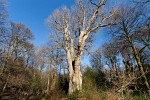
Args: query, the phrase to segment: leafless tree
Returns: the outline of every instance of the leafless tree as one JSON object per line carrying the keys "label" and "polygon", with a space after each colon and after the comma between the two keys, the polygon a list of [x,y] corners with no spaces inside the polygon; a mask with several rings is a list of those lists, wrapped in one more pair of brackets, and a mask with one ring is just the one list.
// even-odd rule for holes
{"label": "leafless tree", "polygon": [[60,72],[59,71],[58,69],[60,68],[61,69],[60,67],[64,58],[64,55],[62,51],[61,52],[61,48],[60,50],[57,46],[55,47],[54,45],[50,45],[50,47],[48,49],[48,55],[50,63],[49,66],[49,72],[51,73],[50,77],[51,75],[51,82],[50,91],[54,90],[55,88],[56,90],[56,84],[59,76],[58,76]]}
{"label": "leafless tree", "polygon": [[91,42],[93,34],[99,29],[103,27],[105,27],[113,24],[115,23],[109,20],[113,15],[115,10],[111,10],[110,12],[105,9],[104,9],[106,2],[106,0],[99,0],[96,2],[91,1],[93,0],[77,0],[76,4],[72,8],[70,11],[67,7],[62,7],[61,9],[57,9],[53,12],[52,16],[51,14],[47,20],[47,22],[48,24],[53,31],[54,34],[52,34],[53,42],[54,40],[57,44],[57,46],[59,46],[63,48],[65,50],[67,58],[69,74],[69,94],[70,94],[77,90],[81,90],[82,88],[82,82],[81,61],[81,57],[85,48],[87,45],[87,44]]}
{"label": "leafless tree", "polygon": [[2,59],[1,55],[4,53],[3,48],[4,39],[7,28],[6,29],[7,25],[6,26],[7,22],[7,12],[6,8],[7,4],[6,0],[1,0],[0,3],[0,59]]}
{"label": "leafless tree", "polygon": [[146,35],[146,37],[149,36],[144,33],[143,36],[138,32],[137,33],[137,27],[139,27],[139,26],[143,21],[144,20],[145,20],[143,16],[143,12],[134,6],[128,7],[122,7],[124,6],[120,7],[120,9],[118,9],[118,11],[115,16],[117,17],[113,18],[116,20],[117,18],[117,25],[113,26],[112,28],[112,32],[111,32],[113,36],[118,38],[119,41],[120,39],[120,42],[125,44],[127,48],[128,47],[131,47],[133,54],[138,66],[142,76],[144,80],[148,90],[149,92],[150,88],[146,75],[145,77],[145,72],[144,72],[142,63],[141,62],[141,53],[149,46],[143,46],[142,44],[139,50],[139,45],[137,45],[141,43],[141,42],[139,43],[137,38],[135,37],[138,37],[138,33],[140,34],[140,37],[138,38],[141,38]]}
{"label": "leafless tree", "polygon": [[108,67],[109,66],[111,70],[111,73],[114,73],[111,75],[115,75],[112,77],[118,77],[119,73],[118,72],[118,66],[119,68],[118,64],[119,60],[118,61],[119,52],[119,48],[118,48],[116,43],[114,42],[116,41],[110,41],[112,42],[107,42],[103,44],[102,49],[103,47],[103,54],[106,59],[107,59],[107,63],[109,63]]}
{"label": "leafless tree", "polygon": [[2,75],[4,69],[6,66],[10,58],[13,58],[14,59],[14,63],[21,55],[22,57],[24,52],[27,48],[26,47],[27,44],[29,44],[29,40],[33,38],[33,35],[29,28],[24,25],[20,23],[14,23],[12,22],[8,33],[5,34],[5,37],[3,43],[3,50],[4,52],[2,56],[3,57],[2,61],[3,60],[1,72]]}
{"label": "leafless tree", "polygon": [[94,69],[102,71],[100,70],[102,70],[104,66],[103,62],[103,58],[101,57],[103,57],[102,50],[103,49],[99,48],[91,54],[90,61],[91,65],[93,68]]}
{"label": "leafless tree", "polygon": [[7,1],[5,0],[1,0],[0,3],[0,42],[2,42],[2,40],[1,40],[3,35],[6,31],[6,26],[5,28],[7,16],[6,5],[7,7]]}

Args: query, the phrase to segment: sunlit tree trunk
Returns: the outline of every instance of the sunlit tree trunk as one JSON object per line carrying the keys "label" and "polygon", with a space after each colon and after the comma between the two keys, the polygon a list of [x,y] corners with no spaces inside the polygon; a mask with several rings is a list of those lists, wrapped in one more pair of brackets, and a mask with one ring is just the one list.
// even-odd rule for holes
{"label": "sunlit tree trunk", "polygon": [[72,67],[69,66],[69,91],[68,89],[69,94],[74,93],[72,92],[78,91],[82,89],[82,76],[80,62],[79,58],[77,58],[78,60],[70,62],[72,65],[71,64]]}
{"label": "sunlit tree trunk", "polygon": [[73,46],[74,42],[73,44],[73,40],[71,41],[72,45],[71,47],[72,47],[70,51],[70,53],[68,50],[67,54],[69,69],[69,91],[68,89],[69,93],[69,94],[74,93],[72,92],[78,91],[82,89],[82,79],[81,64],[81,58],[83,53],[83,49],[85,45],[85,41],[87,38],[89,33],[88,33],[85,31],[81,31],[78,41],[78,46],[76,55],[74,55],[74,51]]}

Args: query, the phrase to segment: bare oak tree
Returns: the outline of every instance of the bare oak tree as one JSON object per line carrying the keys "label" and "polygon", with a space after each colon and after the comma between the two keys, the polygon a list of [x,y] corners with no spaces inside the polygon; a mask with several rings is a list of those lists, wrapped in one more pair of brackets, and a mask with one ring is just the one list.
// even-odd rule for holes
{"label": "bare oak tree", "polygon": [[[135,59],[142,76],[144,80],[145,85],[146,85],[149,92],[150,94],[150,87],[146,76],[144,71],[142,62],[141,61],[141,55],[144,50],[149,46],[147,43],[147,39],[149,42],[149,35],[147,33],[148,31],[143,33],[143,35],[139,30],[138,32],[139,26],[140,28],[142,24],[145,19],[144,20],[143,12],[134,6],[132,7],[120,7],[117,12],[114,19],[116,20],[117,18],[117,25],[113,26],[111,31],[112,35],[122,43],[127,47],[131,48]],[[147,45],[143,45],[143,42],[144,40],[146,44]],[[143,40],[142,42],[141,40]],[[139,41],[140,39],[140,42]]]}
{"label": "bare oak tree", "polygon": [[73,6],[71,10],[70,11],[67,7],[63,7],[60,9],[56,9],[53,13],[53,14],[48,17],[47,22],[50,27],[53,31],[52,37],[53,41],[57,43],[57,46],[59,46],[63,48],[65,50],[67,58],[69,74],[69,95],[77,90],[81,90],[82,88],[82,81],[81,62],[81,58],[84,50],[87,45],[90,41],[93,35],[96,31],[102,27],[108,26],[113,24],[115,23],[108,20],[113,16],[113,14],[114,10],[109,11],[111,12],[105,10],[104,7],[105,3],[106,5],[106,0],[97,0],[97,2],[93,2],[92,0],[77,0],[76,4]]}
{"label": "bare oak tree", "polygon": [[4,70],[7,65],[8,62],[10,58],[13,58],[14,63],[19,57],[23,56],[23,51],[26,51],[27,47],[25,46],[31,44],[29,43],[30,39],[34,38],[33,37],[33,34],[32,33],[28,27],[20,23],[13,23],[13,22],[9,24],[11,25],[9,31],[10,32],[5,33],[5,37],[3,41],[3,47],[4,51],[3,56],[2,54],[3,60],[2,67],[0,71],[0,74],[2,74]]}

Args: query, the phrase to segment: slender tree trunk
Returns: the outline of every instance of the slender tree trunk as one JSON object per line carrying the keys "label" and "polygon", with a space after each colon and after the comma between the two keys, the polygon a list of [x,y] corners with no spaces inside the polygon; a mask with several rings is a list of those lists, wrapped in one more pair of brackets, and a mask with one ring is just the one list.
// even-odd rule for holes
{"label": "slender tree trunk", "polygon": [[47,94],[49,94],[50,84],[50,76],[48,75],[47,88]]}
{"label": "slender tree trunk", "polygon": [[149,95],[150,93],[150,87],[146,76],[144,71],[143,66],[141,62],[140,56],[136,49],[136,48],[131,40],[129,36],[127,37],[129,41],[129,43],[130,43],[133,50],[134,55],[137,63],[142,76],[144,80],[146,86],[148,90]]}
{"label": "slender tree trunk", "polygon": [[10,58],[10,56],[8,52],[7,53],[5,59],[2,65],[2,69],[0,71],[0,76],[3,74],[4,70],[7,65],[8,61]]}
{"label": "slender tree trunk", "polygon": [[8,80],[10,76],[10,71],[6,80],[6,82],[2,90],[1,94],[3,95],[3,93],[4,93],[8,83]]}
{"label": "slender tree trunk", "polygon": [[139,68],[142,76],[145,82],[145,84],[148,90],[149,95],[150,93],[150,87],[146,76],[141,62],[140,60],[141,59],[136,57]]}
{"label": "slender tree trunk", "polygon": [[49,88],[50,84],[50,76],[48,74],[47,85],[47,94],[49,94],[49,92],[50,86]]}
{"label": "slender tree trunk", "polygon": [[114,60],[110,58],[111,64],[112,64],[112,68],[113,76],[114,74],[116,78],[119,74],[118,73],[118,69],[116,63],[113,61]]}
{"label": "slender tree trunk", "polygon": [[54,68],[53,77],[51,87],[51,91],[55,89],[56,87],[57,75],[57,65],[55,63]]}

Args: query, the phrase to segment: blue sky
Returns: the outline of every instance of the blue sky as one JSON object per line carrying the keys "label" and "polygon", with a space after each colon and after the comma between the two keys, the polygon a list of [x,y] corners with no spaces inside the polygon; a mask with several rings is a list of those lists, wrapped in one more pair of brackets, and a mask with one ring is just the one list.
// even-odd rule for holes
{"label": "blue sky", "polygon": [[[42,44],[47,43],[48,39],[48,36],[50,32],[47,27],[45,23],[44,22],[47,17],[57,8],[59,8],[65,5],[69,7],[74,4],[75,1],[73,0],[8,0],[8,5],[9,19],[14,22],[20,22],[24,24],[30,28],[35,37],[33,40],[33,41],[36,46],[40,46]],[[97,48],[108,39],[106,37],[106,33],[105,35],[101,29],[98,34],[97,32],[96,37],[94,42],[93,45],[93,49]],[[87,59],[87,55],[84,59],[83,63],[88,63],[89,65],[89,59]]]}
{"label": "blue sky", "polygon": [[[39,45],[47,42],[48,41],[48,37],[49,31],[44,21],[54,10],[54,9],[62,7],[64,5],[68,6],[69,7],[74,4],[74,0],[59,0],[59,3],[58,0],[8,0],[9,4],[8,5],[9,19],[15,22],[20,22],[24,24],[30,28],[33,33],[35,37],[33,41],[35,44],[35,45],[39,46]],[[93,43],[94,47],[97,47],[103,43],[105,38],[104,33],[103,35],[101,30],[101,34],[97,34],[96,37],[97,37],[94,44]]]}
{"label": "blue sky", "polygon": [[48,40],[48,34],[49,32],[47,27],[44,21],[53,11],[53,10],[62,6],[65,5],[69,7],[70,6],[74,3],[74,0],[59,0],[59,3],[58,0],[8,0],[9,4],[8,5],[9,19],[15,22],[20,22],[24,24],[30,28],[33,33],[35,37],[35,39],[33,41],[37,46],[41,44],[46,43]]}

